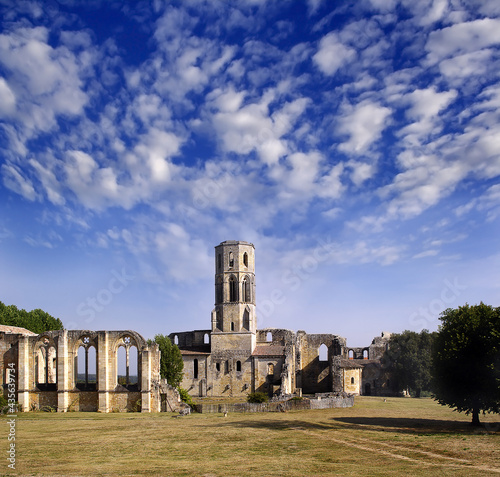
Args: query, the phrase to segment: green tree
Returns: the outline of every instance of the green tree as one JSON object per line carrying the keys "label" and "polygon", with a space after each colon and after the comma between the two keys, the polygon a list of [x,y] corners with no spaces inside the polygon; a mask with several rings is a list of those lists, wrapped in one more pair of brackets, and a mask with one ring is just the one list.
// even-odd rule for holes
{"label": "green tree", "polygon": [[166,378],[168,383],[172,386],[177,388],[179,387],[183,377],[183,363],[182,356],[178,347],[172,343],[168,336],[157,334],[154,340],[158,345],[161,353],[160,368],[160,374],[162,378]]}
{"label": "green tree", "polygon": [[430,369],[431,361],[431,350],[436,333],[431,333],[427,330],[418,333],[406,330],[399,334],[392,334],[390,340],[388,349],[385,353],[383,360],[385,366],[391,377],[391,386],[394,391],[399,391],[408,390],[417,397],[420,397],[422,391],[430,391],[431,377]]}
{"label": "green tree", "polygon": [[19,309],[14,305],[10,305],[8,306],[1,302],[0,303],[0,324],[4,325],[21,327],[39,334],[45,331],[56,330],[63,329],[63,325],[60,319],[55,318],[46,312],[40,309],[36,309],[29,312],[23,309]]}
{"label": "green tree", "polygon": [[480,425],[479,416],[480,412],[500,412],[500,307],[494,308],[481,302],[479,305],[470,306],[467,304],[456,309],[447,309],[440,316],[441,323],[435,343],[432,365],[432,386],[435,399],[441,404],[454,408],[459,412],[472,413],[472,425]]}

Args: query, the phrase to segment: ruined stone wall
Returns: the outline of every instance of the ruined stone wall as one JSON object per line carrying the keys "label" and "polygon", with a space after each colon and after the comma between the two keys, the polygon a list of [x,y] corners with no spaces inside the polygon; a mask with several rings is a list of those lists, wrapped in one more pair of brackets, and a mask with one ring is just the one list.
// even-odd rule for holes
{"label": "ruined stone wall", "polygon": [[[300,381],[302,392],[307,394],[311,393],[331,391],[333,384],[333,378],[330,363],[332,356],[342,355],[343,351],[344,339],[335,335],[327,334],[307,334],[300,330],[297,334],[297,343],[296,348],[299,355],[300,367]],[[319,353],[321,345],[325,345],[328,350],[328,359],[321,362]]]}

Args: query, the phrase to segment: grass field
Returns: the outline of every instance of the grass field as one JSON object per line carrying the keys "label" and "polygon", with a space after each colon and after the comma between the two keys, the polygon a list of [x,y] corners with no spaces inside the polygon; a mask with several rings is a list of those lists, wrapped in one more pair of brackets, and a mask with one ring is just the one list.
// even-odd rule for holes
{"label": "grass field", "polygon": [[[11,472],[5,459],[0,475],[86,476],[123,475],[202,476],[377,476],[406,475],[473,476],[500,475],[500,417],[496,415],[481,416],[484,426],[476,430],[469,425],[470,418],[441,406],[429,399],[382,398],[376,397],[358,397],[354,408],[300,411],[281,413],[213,414],[199,414],[178,418],[169,413],[158,414],[34,413],[18,414],[16,425],[16,470]],[[4,435],[2,450],[8,451],[8,421],[3,417],[2,427]]]}

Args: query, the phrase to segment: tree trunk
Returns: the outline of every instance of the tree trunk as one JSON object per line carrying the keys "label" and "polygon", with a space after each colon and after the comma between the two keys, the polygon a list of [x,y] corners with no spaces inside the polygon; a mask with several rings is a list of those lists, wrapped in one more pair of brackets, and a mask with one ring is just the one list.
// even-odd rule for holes
{"label": "tree trunk", "polygon": [[475,426],[480,426],[479,413],[479,409],[477,408],[473,408],[472,417],[472,425]]}

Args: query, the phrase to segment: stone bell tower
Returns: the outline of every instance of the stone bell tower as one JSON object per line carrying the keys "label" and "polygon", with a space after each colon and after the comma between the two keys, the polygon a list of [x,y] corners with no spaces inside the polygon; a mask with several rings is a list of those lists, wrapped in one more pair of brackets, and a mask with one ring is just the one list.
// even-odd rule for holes
{"label": "stone bell tower", "polygon": [[253,244],[242,241],[225,241],[215,247],[215,307],[212,313],[212,333],[211,342],[213,351],[225,349],[235,349],[252,351],[255,346],[256,336],[255,285],[255,249]]}

